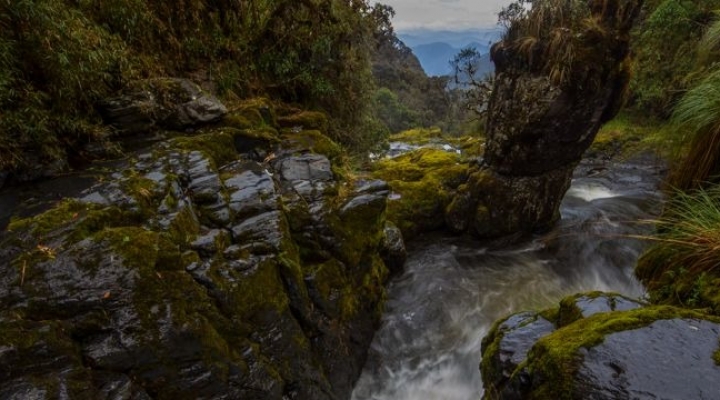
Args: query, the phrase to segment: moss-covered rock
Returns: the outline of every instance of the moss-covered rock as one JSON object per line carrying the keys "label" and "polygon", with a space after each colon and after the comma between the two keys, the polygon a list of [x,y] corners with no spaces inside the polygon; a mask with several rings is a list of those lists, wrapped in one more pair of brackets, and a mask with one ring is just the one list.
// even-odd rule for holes
{"label": "moss-covered rock", "polygon": [[329,125],[329,123],[327,115],[321,112],[313,111],[300,111],[300,112],[284,116],[278,117],[277,122],[280,127],[298,130],[317,130],[327,132]]}
{"label": "moss-covered rock", "polygon": [[[719,371],[712,358],[717,348],[717,337],[720,327],[720,320],[699,312],[664,306],[641,307],[639,303],[618,295],[607,295],[595,292],[563,299],[559,308],[538,313],[520,313],[498,322],[484,339],[482,369],[486,399],[552,399],[609,398],[650,394],[660,397],[673,393],[672,398],[693,397],[682,382],[698,380],[697,385],[692,387],[708,393],[716,390],[714,381],[697,376],[712,376]],[[683,347],[661,345],[665,342],[683,343]],[[673,358],[672,367],[665,363],[668,358]],[[684,365],[680,370],[675,365]]]}
{"label": "moss-covered rock", "polygon": [[441,228],[444,224],[444,212],[451,199],[455,189],[466,179],[468,167],[457,153],[431,148],[422,148],[394,158],[382,160],[375,164],[372,172],[373,176],[387,181],[392,189],[393,194],[388,205],[388,219],[396,224],[400,229],[405,237],[411,237],[419,233]]}
{"label": "moss-covered rock", "polygon": [[[381,315],[388,272],[381,255],[388,185],[380,182],[338,182],[329,157],[340,159],[338,147],[318,131],[287,132],[281,137],[263,116],[246,128],[214,127],[192,137],[179,137],[137,154],[120,168],[124,170],[76,197],[62,202],[45,213],[25,219],[15,219],[3,236],[0,257],[0,318],[2,357],[24,356],[22,366],[0,376],[0,393],[9,398],[22,393],[47,393],[47,397],[106,398],[113,387],[123,387],[123,396],[166,398],[329,399],[348,396],[365,360],[365,353]],[[40,338],[36,345],[25,338]],[[22,329],[26,336],[14,337]]]}

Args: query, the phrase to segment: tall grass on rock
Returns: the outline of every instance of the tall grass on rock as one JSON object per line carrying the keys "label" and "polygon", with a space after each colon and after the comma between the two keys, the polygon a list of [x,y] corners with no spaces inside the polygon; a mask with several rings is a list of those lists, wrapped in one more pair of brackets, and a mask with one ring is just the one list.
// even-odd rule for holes
{"label": "tall grass on rock", "polygon": [[[519,0],[502,11],[499,18],[508,28],[502,41],[525,56],[520,60],[534,70],[546,74],[556,86],[570,82],[574,85],[598,85],[587,77],[595,76],[593,68],[599,68],[606,60],[616,58],[602,50],[615,47],[602,45],[617,40],[613,32],[629,31],[629,27],[622,24],[631,24],[634,18],[628,18],[638,12],[641,2],[633,1],[585,0],[543,0],[537,1]],[[504,60],[494,59],[496,64]]]}
{"label": "tall grass on rock", "polygon": [[691,194],[679,191],[675,193],[657,224],[657,235],[650,239],[655,243],[641,258],[635,273],[646,286],[654,302],[693,307],[709,307],[716,313],[720,313],[720,186],[714,185],[707,188],[695,191]]}

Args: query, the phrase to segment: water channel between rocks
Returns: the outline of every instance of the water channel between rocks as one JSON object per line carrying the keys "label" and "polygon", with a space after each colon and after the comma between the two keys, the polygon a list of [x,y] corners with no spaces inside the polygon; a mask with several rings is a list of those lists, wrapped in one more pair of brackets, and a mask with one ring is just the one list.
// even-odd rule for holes
{"label": "water channel between rocks", "polygon": [[641,222],[656,215],[661,198],[657,188],[663,168],[649,156],[627,163],[602,164],[586,161],[581,164],[561,207],[562,220],[552,231],[520,244],[500,249],[489,249],[471,240],[440,236],[428,237],[410,245],[404,273],[392,282],[381,327],[374,338],[365,368],[353,392],[352,400],[477,400],[483,395],[479,369],[481,341],[495,320],[514,312],[555,306],[563,296],[594,290],[618,292],[633,297],[642,297],[644,290],[633,276],[633,267],[645,244],[627,236],[651,231],[652,225]]}

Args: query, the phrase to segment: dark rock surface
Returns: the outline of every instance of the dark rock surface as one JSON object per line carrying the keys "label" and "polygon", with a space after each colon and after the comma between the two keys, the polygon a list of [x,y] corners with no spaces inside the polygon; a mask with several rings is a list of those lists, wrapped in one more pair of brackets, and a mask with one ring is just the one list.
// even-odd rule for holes
{"label": "dark rock surface", "polygon": [[720,336],[720,324],[702,320],[677,318],[657,321],[643,328],[614,333],[606,336],[603,343],[582,352],[583,361],[577,372],[577,393],[588,399],[711,399],[720,397],[720,368],[712,358],[713,353],[718,350],[718,340]]}
{"label": "dark rock surface", "polygon": [[716,399],[720,389],[720,368],[712,358],[720,348],[720,320],[696,312],[668,307],[645,307],[639,302],[617,295],[592,293],[565,298],[554,312],[527,312],[519,313],[499,322],[483,340],[482,372],[486,399],[525,399],[542,398],[565,399]]}
{"label": "dark rock surface", "polygon": [[[573,19],[591,18],[604,33],[601,39],[580,24],[574,25],[562,20],[542,16],[561,12],[544,9],[544,4],[534,8],[528,15],[537,31],[524,32],[520,23],[515,23],[501,41],[493,46],[491,53],[496,69],[492,94],[488,106],[486,131],[487,139],[483,162],[470,168],[468,183],[459,188],[445,218],[450,229],[460,232],[468,230],[480,237],[495,237],[546,229],[559,219],[560,201],[568,188],[573,170],[592,141],[601,125],[613,117],[619,109],[629,77],[625,64],[629,51],[629,31],[639,10],[639,2],[613,0],[598,7],[590,0],[586,8],[577,3],[564,3],[568,7],[575,7]],[[570,60],[556,60],[556,54],[564,54],[566,45],[575,56]],[[567,40],[557,49],[556,34],[568,34]],[[528,51],[528,38],[535,40]]]}
{"label": "dark rock surface", "polygon": [[525,380],[529,379],[527,370],[516,371],[526,359],[529,351],[538,340],[552,333],[558,328],[582,318],[586,318],[598,313],[614,311],[623,311],[641,307],[642,303],[620,295],[600,293],[592,293],[573,296],[563,299],[553,319],[549,320],[538,312],[520,312],[500,321],[483,340],[483,359],[482,368],[484,385],[495,390],[506,386],[513,373],[518,373],[517,380]]}
{"label": "dark rock surface", "polygon": [[[0,238],[0,398],[142,399],[159,398],[196,399],[347,399],[364,363],[368,345],[379,322],[388,270],[380,254],[386,250],[383,215],[389,190],[383,182],[360,183],[353,191],[341,192],[328,158],[274,139],[265,142],[277,156],[268,164],[242,155],[227,157],[227,149],[235,149],[236,136],[219,129],[186,140],[182,138],[163,143],[137,154],[96,185],[34,217],[13,221]],[[394,248],[403,247],[401,237],[394,237]]]}
{"label": "dark rock surface", "polygon": [[155,127],[184,131],[222,118],[229,110],[214,96],[202,90],[199,86],[185,79],[173,78],[158,78],[137,82],[125,89],[125,93],[115,98],[105,100],[99,103],[99,110],[106,123],[115,127],[120,134],[127,135],[145,132]]}

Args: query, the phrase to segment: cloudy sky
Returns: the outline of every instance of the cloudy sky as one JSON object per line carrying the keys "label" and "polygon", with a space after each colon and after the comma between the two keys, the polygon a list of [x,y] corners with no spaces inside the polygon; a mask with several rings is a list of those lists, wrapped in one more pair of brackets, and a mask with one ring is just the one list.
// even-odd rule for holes
{"label": "cloudy sky", "polygon": [[497,13],[505,6],[509,4],[512,0],[379,0],[379,2],[392,6],[397,13],[393,21],[394,28],[401,32],[409,29],[422,27],[426,28],[456,30],[493,27],[497,21]]}

